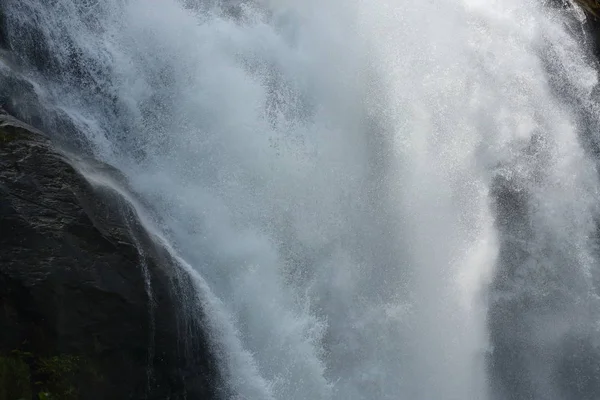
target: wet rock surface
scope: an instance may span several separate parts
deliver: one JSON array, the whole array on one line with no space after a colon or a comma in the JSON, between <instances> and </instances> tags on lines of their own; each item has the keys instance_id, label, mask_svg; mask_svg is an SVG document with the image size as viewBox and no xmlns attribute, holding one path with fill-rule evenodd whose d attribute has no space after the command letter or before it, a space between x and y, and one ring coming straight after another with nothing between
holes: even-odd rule
<instances>
[{"instance_id":1,"label":"wet rock surface","mask_svg":"<svg viewBox=\"0 0 600 400\"><path fill-rule=\"evenodd\" d=\"M202 315L189 316L181 299L195 297L190 279L179 272L168 253L154 242L142 227L134 206L109 186L92 184L73 165L83 165L96 176L124 183L115 170L97 162L77 159L54 147L45 135L3 113L0 117L0 382L11 382L13 393L0 389L0 399L39 398L47 393L55 398L114 399L211 399L216 397L217 373L202 325Z\"/></svg>"}]
</instances>

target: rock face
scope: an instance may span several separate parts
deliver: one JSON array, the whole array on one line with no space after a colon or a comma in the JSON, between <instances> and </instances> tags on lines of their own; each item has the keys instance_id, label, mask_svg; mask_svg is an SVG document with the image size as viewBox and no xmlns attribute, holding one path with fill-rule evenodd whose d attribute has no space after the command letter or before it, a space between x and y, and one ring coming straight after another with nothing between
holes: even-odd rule
<instances>
[{"instance_id":1,"label":"rock face","mask_svg":"<svg viewBox=\"0 0 600 400\"><path fill-rule=\"evenodd\" d=\"M596 57L600 59L600 0L574 0L584 11L586 14L586 20L585 27L592 40L593 51ZM565 0L560 0L565 3Z\"/></svg>"},{"instance_id":2,"label":"rock face","mask_svg":"<svg viewBox=\"0 0 600 400\"><path fill-rule=\"evenodd\" d=\"M600 1L596 0L575 0L575 2L579 5L591 16L596 18L600 17Z\"/></svg>"},{"instance_id":3,"label":"rock face","mask_svg":"<svg viewBox=\"0 0 600 400\"><path fill-rule=\"evenodd\" d=\"M134 206L108 186L94 185L79 172L83 166L97 176L124 182L112 168L96 162L79 160L54 147L42 133L2 113L0 117L0 400L32 399L216 399L218 378L214 359L210 352L201 315L189 316L190 300L183 304L182 298L195 299L192 284L185 274L180 274L168 253L155 243L142 227Z\"/></svg>"},{"instance_id":4,"label":"rock face","mask_svg":"<svg viewBox=\"0 0 600 400\"><path fill-rule=\"evenodd\" d=\"M499 260L494 280L490 288L488 319L488 327L493 350L488 359L489 374L492 385L492 400L597 400L600 392L600 348L597 342L597 311L580 307L586 300L584 295L574 297L573 293L585 293L574 288L584 287L586 278L574 272L571 266L576 264L553 238L539 239L543 233L536 229L531 217L532 213L530 200L524 190L519 190L518 184L506 178L497 178L493 187L495 213L500 245ZM535 264L536 270L531 272Z\"/></svg>"}]
</instances>

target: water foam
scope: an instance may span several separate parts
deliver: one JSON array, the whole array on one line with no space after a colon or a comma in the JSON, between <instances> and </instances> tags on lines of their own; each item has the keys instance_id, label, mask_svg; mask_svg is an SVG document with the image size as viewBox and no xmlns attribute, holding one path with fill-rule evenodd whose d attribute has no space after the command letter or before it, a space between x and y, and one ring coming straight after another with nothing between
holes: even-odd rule
<instances>
[{"instance_id":1,"label":"water foam","mask_svg":"<svg viewBox=\"0 0 600 400\"><path fill-rule=\"evenodd\" d=\"M531 1L438 0L434 1L270 1L210 6L193 2L133 0L77 3L64 0L57 9L35 0L21 0L13 5L13 19L39 27L55 59L53 75L39 68L29 78L42 83L48 100L81 127L98 157L122 169L136 191L165 222L155 233L197 282L201 302L211 315L211 329L233 391L239 399L484 399L488 397L485 356L489 350L483 292L492 277L499 246L492 206L492 183L500 176L516 181L542 203L538 215L555 230L567 227L564 238L589 259L587 238L596 188L591 166L578 141L578 129L570 110L555 97L542 61L542 41L552 36L561 55L555 61L575 72L565 79L584 92L594 76L563 27ZM544 142L533 158L526 154L540 136Z\"/></svg>"}]
</instances>

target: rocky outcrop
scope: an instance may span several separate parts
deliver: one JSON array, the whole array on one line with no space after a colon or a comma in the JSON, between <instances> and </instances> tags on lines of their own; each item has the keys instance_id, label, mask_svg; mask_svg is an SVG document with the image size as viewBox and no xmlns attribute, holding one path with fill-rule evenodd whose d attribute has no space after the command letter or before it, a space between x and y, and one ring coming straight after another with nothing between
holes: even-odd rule
<instances>
[{"instance_id":1,"label":"rocky outcrop","mask_svg":"<svg viewBox=\"0 0 600 400\"><path fill-rule=\"evenodd\" d=\"M600 58L600 0L573 0L586 14L585 28L592 40L592 49L596 57ZM560 0L564 3L569 3L565 0Z\"/></svg>"},{"instance_id":2,"label":"rocky outcrop","mask_svg":"<svg viewBox=\"0 0 600 400\"><path fill-rule=\"evenodd\" d=\"M3 113L0 117L0 400L32 399L213 399L218 395L215 361L209 349L200 311L189 312L195 293L189 278L179 270L167 252L144 230L135 207L109 185L94 184L79 171L84 169L95 176L126 188L126 183L113 168L95 161L78 159L55 147L44 134Z\"/></svg>"},{"instance_id":3,"label":"rocky outcrop","mask_svg":"<svg viewBox=\"0 0 600 400\"><path fill-rule=\"evenodd\" d=\"M595 18L600 18L600 1L596 0L575 0L576 3L582 8L591 16Z\"/></svg>"},{"instance_id":4,"label":"rocky outcrop","mask_svg":"<svg viewBox=\"0 0 600 400\"><path fill-rule=\"evenodd\" d=\"M586 277L577 272L577 261L556 238L544 234L534 222L532 200L516 181L498 176L495 181L492 190L500 248L494 279L489 289L488 326L492 351L488 358L488 363L492 400L597 400L600 392L600 348L597 341L597 313L587 295L581 288L587 286Z\"/></svg>"}]
</instances>

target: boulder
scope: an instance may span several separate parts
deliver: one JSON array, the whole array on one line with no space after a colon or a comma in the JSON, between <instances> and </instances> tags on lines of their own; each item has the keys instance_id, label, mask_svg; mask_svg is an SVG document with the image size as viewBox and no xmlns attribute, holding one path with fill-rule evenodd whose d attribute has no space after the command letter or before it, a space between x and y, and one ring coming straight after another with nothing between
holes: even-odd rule
<instances>
[{"instance_id":1,"label":"boulder","mask_svg":"<svg viewBox=\"0 0 600 400\"><path fill-rule=\"evenodd\" d=\"M0 400L32 399L214 399L219 393L216 363L208 342L202 311L192 299L197 298L192 279L182 271L167 251L144 229L138 212L126 195L126 180L108 165L75 157L57 147L41 132L5 114L0 114ZM91 173L98 178L96 184L87 178Z\"/></svg>"}]
</instances>

